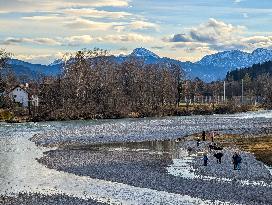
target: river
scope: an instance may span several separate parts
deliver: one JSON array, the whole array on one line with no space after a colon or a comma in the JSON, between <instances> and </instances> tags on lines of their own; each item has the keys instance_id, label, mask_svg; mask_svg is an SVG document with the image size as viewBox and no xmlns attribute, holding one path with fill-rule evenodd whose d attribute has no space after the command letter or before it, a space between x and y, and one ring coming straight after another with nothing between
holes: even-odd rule
<instances>
[{"instance_id":1,"label":"river","mask_svg":"<svg viewBox=\"0 0 272 205\"><path fill-rule=\"evenodd\" d=\"M258 112L254 112L230 115L197 116L183 117L148 118L138 119L103 120L51 122L12 124L0 123L0 194L6 194L10 195L22 192L27 192L47 194L61 193L82 198L90 198L107 203L140 204L149 200L150 204L167 203L171 201L171 204L209 204L210 202L193 197L136 187L121 183L114 183L110 181L95 179L84 176L78 176L73 174L50 169L37 162L36 158L41 158L44 152L55 149L38 146L33 142L28 140L34 136L34 140L37 144L48 145L62 142L71 143L100 143L141 141L167 139L173 139L185 136L205 130L219 130L224 132L239 133L257 133L262 131L263 129L272 128L272 111L262 111Z\"/></svg>"}]
</instances>

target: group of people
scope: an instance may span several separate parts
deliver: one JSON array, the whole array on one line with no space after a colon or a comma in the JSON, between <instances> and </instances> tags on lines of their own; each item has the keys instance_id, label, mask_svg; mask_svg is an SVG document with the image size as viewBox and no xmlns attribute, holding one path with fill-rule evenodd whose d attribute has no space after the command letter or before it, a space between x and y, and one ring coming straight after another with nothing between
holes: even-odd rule
<instances>
[{"instance_id":1,"label":"group of people","mask_svg":"<svg viewBox=\"0 0 272 205\"><path fill-rule=\"evenodd\" d=\"M216 145L216 143L214 143L214 131L211 135L211 142L212 140L213 144L209 145L209 150L217 150L217 151L213 156L217 159L217 163L221 164L223 155L225 155L221 152L218 152L218 151L223 149L223 148ZM232 161L234 168L234 170L240 170L242 161L242 159L241 157L236 151L232 157ZM204 153L203 158L203 165L206 166L208 165L208 157L206 153ZM202 141L206 141L206 133L204 130L202 133ZM200 143L200 139L198 137L197 141L197 145L198 147Z\"/></svg>"}]
</instances>

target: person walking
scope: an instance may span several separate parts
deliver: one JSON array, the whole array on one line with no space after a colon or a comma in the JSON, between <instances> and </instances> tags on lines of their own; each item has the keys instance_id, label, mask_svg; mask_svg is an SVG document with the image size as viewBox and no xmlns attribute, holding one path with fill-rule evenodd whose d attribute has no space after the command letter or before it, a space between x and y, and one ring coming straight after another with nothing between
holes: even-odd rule
<instances>
[{"instance_id":1,"label":"person walking","mask_svg":"<svg viewBox=\"0 0 272 205\"><path fill-rule=\"evenodd\" d=\"M223 153L219 152L219 153L214 154L214 158L215 156L217 160L217 163L221 164L222 161L221 160L223 156Z\"/></svg>"},{"instance_id":2,"label":"person walking","mask_svg":"<svg viewBox=\"0 0 272 205\"><path fill-rule=\"evenodd\" d=\"M207 154L204 154L203 157L204 164L202 165L207 166L208 160Z\"/></svg>"},{"instance_id":3,"label":"person walking","mask_svg":"<svg viewBox=\"0 0 272 205\"><path fill-rule=\"evenodd\" d=\"M237 154L237 167L236 165L237 170L241 170L241 167L242 159L240 155L241 154Z\"/></svg>"},{"instance_id":4,"label":"person walking","mask_svg":"<svg viewBox=\"0 0 272 205\"><path fill-rule=\"evenodd\" d=\"M202 140L205 141L206 139L206 134L204 130L202 133Z\"/></svg>"},{"instance_id":5,"label":"person walking","mask_svg":"<svg viewBox=\"0 0 272 205\"><path fill-rule=\"evenodd\" d=\"M232 161L234 166L234 170L237 170L239 158L238 152L237 154L236 151L232 157Z\"/></svg>"},{"instance_id":6,"label":"person walking","mask_svg":"<svg viewBox=\"0 0 272 205\"><path fill-rule=\"evenodd\" d=\"M211 141L214 142L215 131L212 131L210 135L211 137Z\"/></svg>"}]
</instances>

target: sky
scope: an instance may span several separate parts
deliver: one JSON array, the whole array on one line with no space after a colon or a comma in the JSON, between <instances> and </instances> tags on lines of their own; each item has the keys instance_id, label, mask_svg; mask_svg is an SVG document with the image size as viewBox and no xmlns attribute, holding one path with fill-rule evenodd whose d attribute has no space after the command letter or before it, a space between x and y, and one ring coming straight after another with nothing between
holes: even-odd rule
<instances>
[{"instance_id":1,"label":"sky","mask_svg":"<svg viewBox=\"0 0 272 205\"><path fill-rule=\"evenodd\" d=\"M65 53L72 52L85 48L92 49L96 47L109 50L114 55L131 53L134 48L143 47L148 49L163 57L168 57L184 61L196 61L207 55L222 51L239 49L250 52L257 48L272 48L272 0L145 0L0 0L0 48L5 49L19 59L35 63L49 64L56 59L62 58Z\"/></svg>"}]
</instances>

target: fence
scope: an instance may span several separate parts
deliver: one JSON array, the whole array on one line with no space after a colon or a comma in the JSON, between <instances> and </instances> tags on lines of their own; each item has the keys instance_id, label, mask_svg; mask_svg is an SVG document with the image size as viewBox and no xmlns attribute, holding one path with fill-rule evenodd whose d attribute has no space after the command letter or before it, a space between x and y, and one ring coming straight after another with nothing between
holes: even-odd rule
<instances>
[{"instance_id":1,"label":"fence","mask_svg":"<svg viewBox=\"0 0 272 205\"><path fill-rule=\"evenodd\" d=\"M259 97L238 96L233 96L230 98L228 98L224 99L224 96L194 96L193 98L189 98L185 97L181 102L181 104L222 104L233 103L237 105L255 105L262 104L263 102L263 98Z\"/></svg>"}]
</instances>

